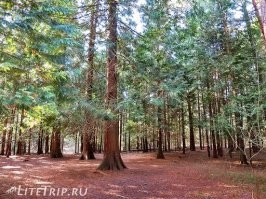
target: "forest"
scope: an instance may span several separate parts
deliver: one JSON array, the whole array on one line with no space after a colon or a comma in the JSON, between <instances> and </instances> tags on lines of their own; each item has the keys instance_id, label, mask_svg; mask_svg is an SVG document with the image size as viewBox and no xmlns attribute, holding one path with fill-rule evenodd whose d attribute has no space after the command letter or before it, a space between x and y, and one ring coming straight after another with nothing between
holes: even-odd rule
<instances>
[{"instance_id":1,"label":"forest","mask_svg":"<svg viewBox=\"0 0 266 199\"><path fill-rule=\"evenodd\" d=\"M82 0L0 0L0 169L0 199L13 198L126 198L248 198L262 199L266 197L266 152L265 148L266 136L266 0Z\"/></svg>"}]
</instances>

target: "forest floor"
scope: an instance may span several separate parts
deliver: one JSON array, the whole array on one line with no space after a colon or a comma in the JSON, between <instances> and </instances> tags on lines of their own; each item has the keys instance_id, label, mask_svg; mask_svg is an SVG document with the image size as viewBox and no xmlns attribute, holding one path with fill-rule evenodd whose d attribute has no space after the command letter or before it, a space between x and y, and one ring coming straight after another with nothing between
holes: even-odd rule
<instances>
[{"instance_id":1,"label":"forest floor","mask_svg":"<svg viewBox=\"0 0 266 199\"><path fill-rule=\"evenodd\" d=\"M0 199L25 198L84 198L103 199L120 198L139 199L143 198L147 199L172 198L183 199L197 198L208 199L239 199L266 198L266 162L264 158L266 157L266 152L262 152L260 161L255 162L255 169L248 166L241 166L237 160L237 154L235 154L235 158L230 160L228 157L217 159L207 158L205 151L189 152L184 156L179 152L165 153L166 160L157 160L154 153L122 153L122 157L128 168L120 172L100 171L96 170L102 158L102 154L96 154L96 160L84 161L78 161L79 155L67 155L61 159L52 159L44 155L40 156L34 155L27 157L11 156L10 158L0 157Z\"/></svg>"}]
</instances>

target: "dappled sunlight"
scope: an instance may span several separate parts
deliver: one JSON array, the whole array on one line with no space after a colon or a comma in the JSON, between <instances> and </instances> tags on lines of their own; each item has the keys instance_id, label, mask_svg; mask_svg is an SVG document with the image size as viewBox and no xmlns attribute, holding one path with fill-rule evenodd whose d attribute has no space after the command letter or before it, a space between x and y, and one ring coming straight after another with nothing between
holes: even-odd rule
<instances>
[{"instance_id":1,"label":"dappled sunlight","mask_svg":"<svg viewBox=\"0 0 266 199\"><path fill-rule=\"evenodd\" d=\"M187 185L179 184L172 184L172 186L177 187L185 187Z\"/></svg>"},{"instance_id":2,"label":"dappled sunlight","mask_svg":"<svg viewBox=\"0 0 266 199\"><path fill-rule=\"evenodd\" d=\"M0 168L7 169L20 169L22 167L20 166L11 166L7 165L9 166L4 166Z\"/></svg>"},{"instance_id":3,"label":"dappled sunlight","mask_svg":"<svg viewBox=\"0 0 266 199\"><path fill-rule=\"evenodd\" d=\"M46 176L34 175L30 175L31 178L42 179L46 179L48 177Z\"/></svg>"},{"instance_id":4,"label":"dappled sunlight","mask_svg":"<svg viewBox=\"0 0 266 199\"><path fill-rule=\"evenodd\" d=\"M54 183L46 181L36 180L32 180L32 184L33 183L37 185L50 185L54 184Z\"/></svg>"},{"instance_id":5,"label":"dappled sunlight","mask_svg":"<svg viewBox=\"0 0 266 199\"><path fill-rule=\"evenodd\" d=\"M240 186L232 185L224 184L220 184L217 186L228 188L236 188Z\"/></svg>"},{"instance_id":6,"label":"dappled sunlight","mask_svg":"<svg viewBox=\"0 0 266 199\"><path fill-rule=\"evenodd\" d=\"M139 158L140 154L127 154L123 157L129 169L120 172L100 171L96 169L101 159L90 161L79 161L77 156L68 157L56 162L51 159L30 159L30 163L18 162L14 165L14 161L10 159L6 164L1 167L3 169L0 174L3 182L9 182L9 184L28 186L29 187L47 186L64 187L76 187L87 188L91 199L95 195L99 195L99 198L173 198L178 195L181 198L210 198L216 196L215 194L229 196L234 194L238 198L242 198L244 192L247 196L250 192L247 186L232 181L228 178L221 177L226 173L235 174L235 172L245 170L245 168L237 167L228 168L228 163L219 160L215 161L207 159L206 162L198 161L194 161L193 157L199 154L199 156L205 156L206 154L196 152L184 159L178 159L178 153L165 153L166 159L162 161L151 157L155 154L145 154L145 158ZM259 175L261 180L263 180L264 172L260 171Z\"/></svg>"},{"instance_id":7,"label":"dappled sunlight","mask_svg":"<svg viewBox=\"0 0 266 199\"><path fill-rule=\"evenodd\" d=\"M116 185L112 184L108 184L109 187L116 188L121 188L121 186Z\"/></svg>"},{"instance_id":8,"label":"dappled sunlight","mask_svg":"<svg viewBox=\"0 0 266 199\"><path fill-rule=\"evenodd\" d=\"M40 163L49 165L53 165L55 163L51 162L50 162L46 160L42 160L41 162L40 160Z\"/></svg>"},{"instance_id":9,"label":"dappled sunlight","mask_svg":"<svg viewBox=\"0 0 266 199\"><path fill-rule=\"evenodd\" d=\"M21 175L25 173L24 171L12 171L9 173L18 174L16 175Z\"/></svg>"},{"instance_id":10,"label":"dappled sunlight","mask_svg":"<svg viewBox=\"0 0 266 199\"><path fill-rule=\"evenodd\" d=\"M24 179L20 176L14 176L13 178L16 180Z\"/></svg>"}]
</instances>

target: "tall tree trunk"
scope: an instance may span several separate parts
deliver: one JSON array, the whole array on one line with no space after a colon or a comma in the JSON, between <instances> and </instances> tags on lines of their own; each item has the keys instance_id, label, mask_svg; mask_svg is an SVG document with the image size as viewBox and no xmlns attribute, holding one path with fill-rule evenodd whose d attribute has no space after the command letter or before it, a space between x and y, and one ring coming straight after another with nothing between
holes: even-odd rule
<instances>
[{"instance_id":1,"label":"tall tree trunk","mask_svg":"<svg viewBox=\"0 0 266 199\"><path fill-rule=\"evenodd\" d=\"M19 130L19 134L17 148L17 155L23 155L24 149L24 142L25 142L23 138L22 137L22 130L23 126L24 112L25 114L24 109L22 109L21 113L21 117Z\"/></svg>"},{"instance_id":2,"label":"tall tree trunk","mask_svg":"<svg viewBox=\"0 0 266 199\"><path fill-rule=\"evenodd\" d=\"M131 149L131 132L129 130L128 135L128 150L130 153Z\"/></svg>"},{"instance_id":3,"label":"tall tree trunk","mask_svg":"<svg viewBox=\"0 0 266 199\"><path fill-rule=\"evenodd\" d=\"M78 152L78 132L75 132L75 154L79 153Z\"/></svg>"},{"instance_id":4,"label":"tall tree trunk","mask_svg":"<svg viewBox=\"0 0 266 199\"><path fill-rule=\"evenodd\" d=\"M58 128L54 127L52 133L51 138L50 153L50 157L53 158L62 158L63 156L61 149L61 135L60 128Z\"/></svg>"},{"instance_id":5,"label":"tall tree trunk","mask_svg":"<svg viewBox=\"0 0 266 199\"><path fill-rule=\"evenodd\" d=\"M209 103L209 112L210 128L211 136L213 151L213 158L218 158L217 150L216 141L215 131L214 126L213 116L213 112L212 108L213 109L211 101Z\"/></svg>"},{"instance_id":6,"label":"tall tree trunk","mask_svg":"<svg viewBox=\"0 0 266 199\"><path fill-rule=\"evenodd\" d=\"M147 103L145 99L142 102L144 114L144 120L143 129L144 133L143 140L143 151L144 153L148 152L148 143L147 136L148 132L147 125L148 127L147 122Z\"/></svg>"},{"instance_id":7,"label":"tall tree trunk","mask_svg":"<svg viewBox=\"0 0 266 199\"><path fill-rule=\"evenodd\" d=\"M45 137L45 154L48 154L49 152L49 135L47 132L47 135Z\"/></svg>"},{"instance_id":8,"label":"tall tree trunk","mask_svg":"<svg viewBox=\"0 0 266 199\"><path fill-rule=\"evenodd\" d=\"M103 170L122 170L126 167L122 160L119 148L119 128L116 108L117 102L117 86L118 82L117 77L117 68L116 70L117 64L117 6L118 2L115 0L109 0L108 3L109 7L108 12L109 12L108 17L108 29L109 31L107 51L107 83L106 98L106 102L107 108L109 108L116 117L106 121L104 143L104 158L98 169Z\"/></svg>"},{"instance_id":9,"label":"tall tree trunk","mask_svg":"<svg viewBox=\"0 0 266 199\"><path fill-rule=\"evenodd\" d=\"M163 148L162 144L163 145L162 141L163 141L162 135L163 131L163 123L162 116L163 112L161 107L159 105L158 107L157 117L158 119L158 144L157 159L163 159L165 158L163 152ZM161 91L158 91L158 96L161 97Z\"/></svg>"},{"instance_id":10,"label":"tall tree trunk","mask_svg":"<svg viewBox=\"0 0 266 199\"><path fill-rule=\"evenodd\" d=\"M210 145L209 132L207 127L205 127L206 140L207 148L207 152L209 159L211 156L210 149ZM207 115L206 106L204 102L203 104L203 110L204 120L206 124L207 122ZM202 96L202 102L204 101L203 98L203 93Z\"/></svg>"},{"instance_id":11,"label":"tall tree trunk","mask_svg":"<svg viewBox=\"0 0 266 199\"><path fill-rule=\"evenodd\" d=\"M182 106L181 113L181 118L182 122L181 120L182 126L182 149L184 155L186 151L186 142L185 127L185 114L184 116L185 112L184 114L184 109Z\"/></svg>"},{"instance_id":12,"label":"tall tree trunk","mask_svg":"<svg viewBox=\"0 0 266 199\"><path fill-rule=\"evenodd\" d=\"M90 33L89 40L88 59L89 69L88 69L86 77L86 83L87 83L86 87L86 91L87 99L88 101L92 100L93 88L94 65L95 48L96 32L98 13L98 4L95 0L96 5L94 9L91 14L90 23ZM95 157L93 151L92 143L93 133L95 133L93 130L92 126L93 124L93 120L92 116L89 111L85 111L85 127L83 130L83 144L82 153L80 159L81 160L95 159Z\"/></svg>"},{"instance_id":13,"label":"tall tree trunk","mask_svg":"<svg viewBox=\"0 0 266 199\"><path fill-rule=\"evenodd\" d=\"M7 126L8 128L7 123L8 125L8 121L7 117L4 121L4 129L2 133L2 138L1 143L2 141L1 146L1 151L0 155L4 155L5 153L6 138Z\"/></svg>"},{"instance_id":14,"label":"tall tree trunk","mask_svg":"<svg viewBox=\"0 0 266 199\"><path fill-rule=\"evenodd\" d=\"M198 110L198 123L199 137L200 146L200 150L203 150L202 135L202 128L200 123L201 121L201 112L200 103L200 99L199 90L198 93L197 98L197 102L198 108L197 106Z\"/></svg>"},{"instance_id":15,"label":"tall tree trunk","mask_svg":"<svg viewBox=\"0 0 266 199\"><path fill-rule=\"evenodd\" d=\"M194 131L193 118L193 113L192 111L193 107L192 98L192 94L190 93L187 98L188 111L189 121L190 137L190 149L191 151L195 151L196 150L195 143Z\"/></svg>"},{"instance_id":16,"label":"tall tree trunk","mask_svg":"<svg viewBox=\"0 0 266 199\"><path fill-rule=\"evenodd\" d=\"M29 129L29 133L28 144L28 150L27 154L30 155L31 153L31 141L32 133L32 129Z\"/></svg>"},{"instance_id":17,"label":"tall tree trunk","mask_svg":"<svg viewBox=\"0 0 266 199\"><path fill-rule=\"evenodd\" d=\"M14 122L15 118L16 108L13 108L11 112L9 127L7 134L6 150L6 157L9 157L11 155L12 145L12 140L13 126L12 126Z\"/></svg>"},{"instance_id":18,"label":"tall tree trunk","mask_svg":"<svg viewBox=\"0 0 266 199\"><path fill-rule=\"evenodd\" d=\"M17 136L19 128L19 109L18 109L16 114L16 118L14 122L15 124L14 138L13 151L14 156L16 153L16 148L17 140Z\"/></svg>"},{"instance_id":19,"label":"tall tree trunk","mask_svg":"<svg viewBox=\"0 0 266 199\"><path fill-rule=\"evenodd\" d=\"M37 153L38 155L43 154L43 130L41 126L38 134L38 138Z\"/></svg>"},{"instance_id":20,"label":"tall tree trunk","mask_svg":"<svg viewBox=\"0 0 266 199\"><path fill-rule=\"evenodd\" d=\"M240 114L239 112L235 112L235 117L236 131L238 146L240 153L240 160L241 164L248 164L246 155L245 151L244 136L243 131L242 133L243 123L243 119L242 119Z\"/></svg>"}]
</instances>

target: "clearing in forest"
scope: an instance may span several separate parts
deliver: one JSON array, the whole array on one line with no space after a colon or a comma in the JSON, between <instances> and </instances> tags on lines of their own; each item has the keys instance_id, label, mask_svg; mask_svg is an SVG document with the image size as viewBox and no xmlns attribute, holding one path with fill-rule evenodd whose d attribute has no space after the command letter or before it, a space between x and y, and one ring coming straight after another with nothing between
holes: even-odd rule
<instances>
[{"instance_id":1,"label":"clearing in forest","mask_svg":"<svg viewBox=\"0 0 266 199\"><path fill-rule=\"evenodd\" d=\"M185 155L175 152L165 154L166 160L156 160L154 153L126 153L121 155L128 168L121 172L108 171L104 172L95 170L102 160L102 154L96 154L96 160L84 161L78 160L79 156L75 155L70 155L60 159L51 159L46 156L29 156L26 160L25 157L13 156L10 158L1 157L0 166L0 199L23 198L106 198L134 198L138 199L143 198L175 198L179 199L184 198L217 198L231 199L235 198L242 199L261 198L266 198L266 183L265 160L261 159L261 162L256 162L256 168L252 169L248 166L241 166L236 159L229 160L213 159L208 159L205 152L189 152ZM261 156L265 158L265 151ZM46 192L44 197L44 187Z\"/></svg>"}]
</instances>

